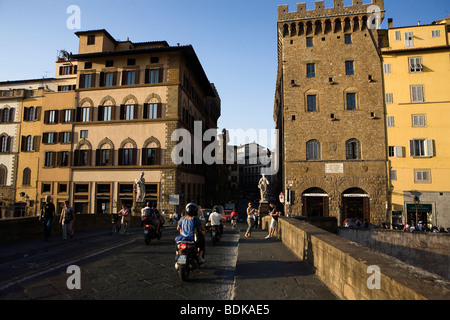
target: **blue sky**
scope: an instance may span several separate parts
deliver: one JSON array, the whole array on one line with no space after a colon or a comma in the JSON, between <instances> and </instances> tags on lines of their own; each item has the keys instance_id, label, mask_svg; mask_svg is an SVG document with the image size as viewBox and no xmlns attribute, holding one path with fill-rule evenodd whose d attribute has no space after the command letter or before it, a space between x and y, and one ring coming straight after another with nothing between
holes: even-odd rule
<instances>
[{"instance_id":1,"label":"blue sky","mask_svg":"<svg viewBox=\"0 0 450 320\"><path fill-rule=\"evenodd\" d=\"M76 53L78 49L78 39L74 34L77 30L67 29L66 22L70 15L66 9L72 4L81 8L81 30L107 29L112 36L119 40L124 40L128 37L135 42L165 40L171 45L193 45L210 81L215 84L222 100L222 115L219 121L219 128L238 129L274 129L273 110L277 64L277 41L276 37L277 5L288 4L290 11L295 11L297 3L307 2L307 9L314 9L314 0L128 0L39 0L0 0L0 32L2 43L0 50L0 81L54 77L56 51L62 49ZM385 0L386 18L381 28L387 28L387 18L394 18L394 26L416 25L419 20L423 25L450 15L450 0ZM332 0L325 0L325 7L332 7ZM350 5L352 0L344 0L344 5Z\"/></svg>"}]
</instances>

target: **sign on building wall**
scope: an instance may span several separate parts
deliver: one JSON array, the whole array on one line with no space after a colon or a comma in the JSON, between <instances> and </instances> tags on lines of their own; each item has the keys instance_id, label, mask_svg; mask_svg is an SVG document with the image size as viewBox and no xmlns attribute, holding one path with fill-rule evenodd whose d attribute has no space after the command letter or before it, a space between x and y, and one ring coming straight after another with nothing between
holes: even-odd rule
<instances>
[{"instance_id":1,"label":"sign on building wall","mask_svg":"<svg viewBox=\"0 0 450 320\"><path fill-rule=\"evenodd\" d=\"M335 163L331 164L325 164L325 173L328 174L337 174L344 173L344 164L342 163Z\"/></svg>"}]
</instances>

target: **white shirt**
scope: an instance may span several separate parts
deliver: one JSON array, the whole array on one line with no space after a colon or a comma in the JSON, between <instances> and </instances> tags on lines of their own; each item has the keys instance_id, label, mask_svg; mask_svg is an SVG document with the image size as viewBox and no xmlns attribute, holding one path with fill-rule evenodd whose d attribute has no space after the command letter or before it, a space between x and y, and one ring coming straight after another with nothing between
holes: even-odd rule
<instances>
[{"instance_id":1,"label":"white shirt","mask_svg":"<svg viewBox=\"0 0 450 320\"><path fill-rule=\"evenodd\" d=\"M211 221L211 225L220 225L223 219L222 215L216 212L214 212L210 214L209 220Z\"/></svg>"}]
</instances>

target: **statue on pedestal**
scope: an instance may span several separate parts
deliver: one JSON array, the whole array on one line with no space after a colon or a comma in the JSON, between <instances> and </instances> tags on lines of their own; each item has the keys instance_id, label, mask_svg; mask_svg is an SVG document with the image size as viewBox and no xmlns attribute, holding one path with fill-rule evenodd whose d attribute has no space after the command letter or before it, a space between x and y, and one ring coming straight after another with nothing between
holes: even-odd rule
<instances>
[{"instance_id":1,"label":"statue on pedestal","mask_svg":"<svg viewBox=\"0 0 450 320\"><path fill-rule=\"evenodd\" d=\"M269 182L265 176L265 174L262 174L262 178L260 180L258 184L258 188L260 189L261 198L261 202L267 202L268 200L268 188Z\"/></svg>"},{"instance_id":2,"label":"statue on pedestal","mask_svg":"<svg viewBox=\"0 0 450 320\"><path fill-rule=\"evenodd\" d=\"M136 201L137 203L141 203L145 201L144 200L146 194L145 185L144 172L142 172L141 175L140 179L136 179L135 181L136 189Z\"/></svg>"}]
</instances>

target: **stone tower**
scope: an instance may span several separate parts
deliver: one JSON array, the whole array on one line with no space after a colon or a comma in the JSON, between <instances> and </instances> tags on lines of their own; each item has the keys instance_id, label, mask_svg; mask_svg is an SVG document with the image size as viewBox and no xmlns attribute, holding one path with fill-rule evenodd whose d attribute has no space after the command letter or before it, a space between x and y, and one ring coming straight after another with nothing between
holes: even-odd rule
<instances>
[{"instance_id":1,"label":"stone tower","mask_svg":"<svg viewBox=\"0 0 450 320\"><path fill-rule=\"evenodd\" d=\"M287 5L278 6L278 71L274 113L275 125L280 131L281 161L283 165L280 188L291 191L291 205L285 209L293 215L336 217L340 226L348 218L366 219L372 223L379 224L386 220L387 176L386 137L382 66L379 44L379 28L384 16L383 0L372 0L372 4L363 5L361 0L353 0L352 6L343 6L343 0L334 0L334 8L325 8L324 1L315 2L315 10L306 10L306 4L298 4L296 12L289 12Z\"/></svg>"}]
</instances>

